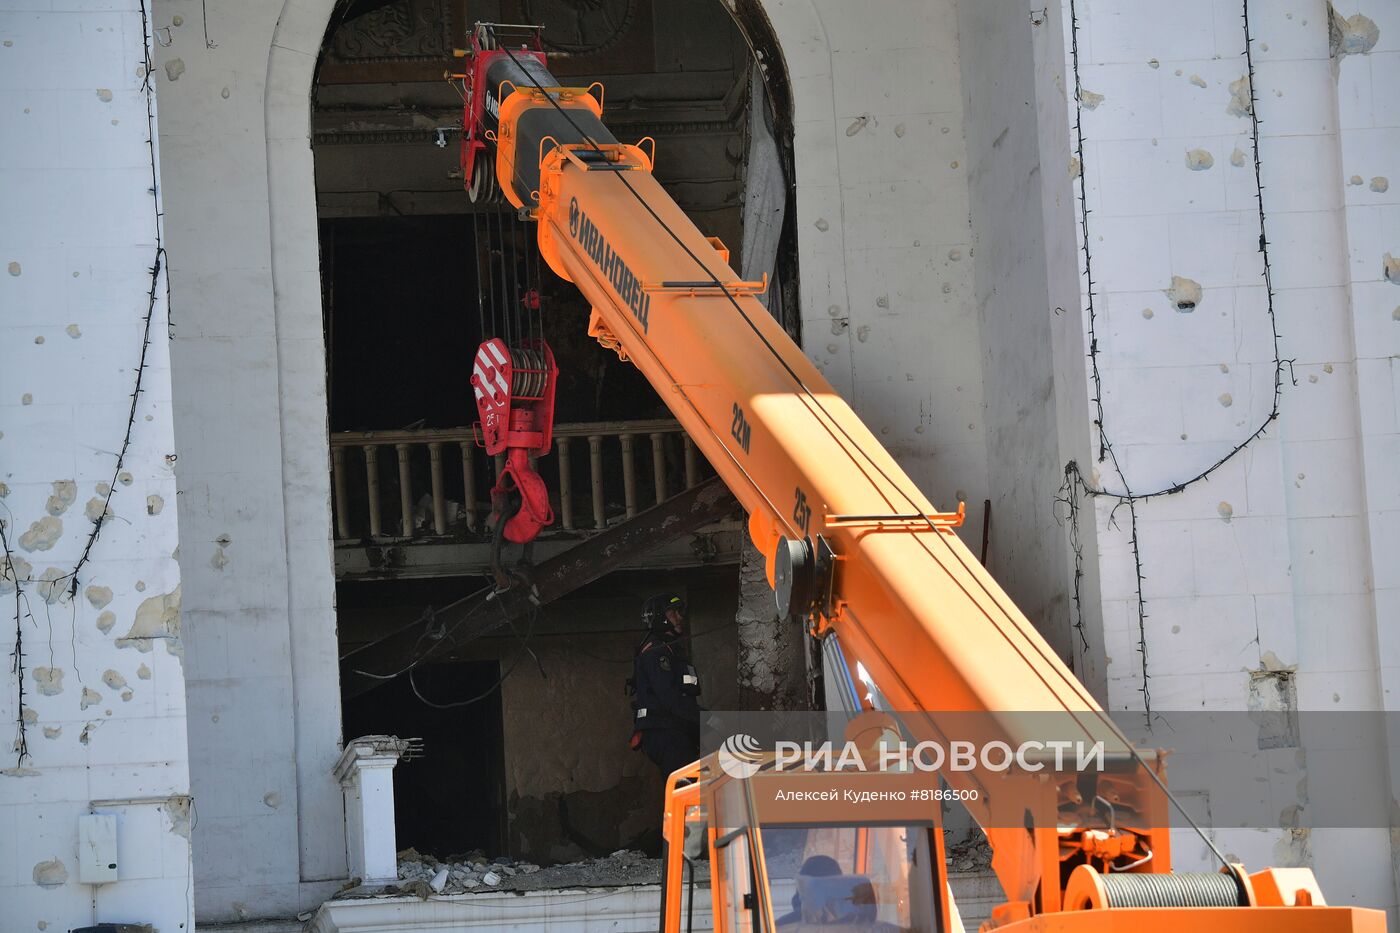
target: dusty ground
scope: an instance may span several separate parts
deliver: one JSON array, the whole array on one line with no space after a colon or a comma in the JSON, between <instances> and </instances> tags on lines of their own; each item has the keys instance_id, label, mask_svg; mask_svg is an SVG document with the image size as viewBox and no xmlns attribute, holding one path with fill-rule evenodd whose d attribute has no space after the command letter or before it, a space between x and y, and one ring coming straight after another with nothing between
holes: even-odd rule
<instances>
[{"instance_id":1,"label":"dusty ground","mask_svg":"<svg viewBox=\"0 0 1400 933\"><path fill-rule=\"evenodd\" d=\"M399 853L399 884L373 889L356 888L342 893L340 897L362 897L414 895L420 897L473 893L518 892L580 888L616 887L660 883L662 866L660 859L651 859L637 851L621 850L607 857L582 860L543 868L533 863L502 857L492 860L476 852L460 861L442 861L409 848ZM696 881L708 881L708 865L701 863L696 870Z\"/></svg>"},{"instance_id":2,"label":"dusty ground","mask_svg":"<svg viewBox=\"0 0 1400 933\"><path fill-rule=\"evenodd\" d=\"M635 850L621 850L606 857L582 860L546 867L507 857L491 859L480 853L473 853L458 861L441 861L410 848L398 853L399 882L379 888L352 888L337 896L344 898L375 897L414 895L426 899L430 896L629 886L660 883L663 863ZM948 840L949 869L954 872L974 872L986 869L991 862L991 849L982 833L973 833L959 840ZM701 862L696 867L696 881L709 882L709 864Z\"/></svg>"}]
</instances>

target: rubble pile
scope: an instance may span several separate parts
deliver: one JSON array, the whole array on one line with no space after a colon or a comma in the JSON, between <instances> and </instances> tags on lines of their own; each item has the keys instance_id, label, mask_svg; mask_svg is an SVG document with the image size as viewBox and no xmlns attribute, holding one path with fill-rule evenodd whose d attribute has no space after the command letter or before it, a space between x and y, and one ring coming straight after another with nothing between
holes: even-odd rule
<instances>
[{"instance_id":1,"label":"rubble pile","mask_svg":"<svg viewBox=\"0 0 1400 933\"><path fill-rule=\"evenodd\" d=\"M960 840L954 841L948 839L945 843L950 871L967 872L984 870L990 866L992 859L992 849L983 833L975 831Z\"/></svg>"},{"instance_id":2,"label":"rubble pile","mask_svg":"<svg viewBox=\"0 0 1400 933\"><path fill-rule=\"evenodd\" d=\"M489 858L478 850L461 858L444 861L410 848L398 853L398 882L372 891L361 889L344 893L343 897L415 895L422 898L473 893L518 892L575 888L617 887L660 883L663 863L635 850L619 850L609 856L544 867L505 856ZM696 879L709 876L703 865Z\"/></svg>"}]
</instances>

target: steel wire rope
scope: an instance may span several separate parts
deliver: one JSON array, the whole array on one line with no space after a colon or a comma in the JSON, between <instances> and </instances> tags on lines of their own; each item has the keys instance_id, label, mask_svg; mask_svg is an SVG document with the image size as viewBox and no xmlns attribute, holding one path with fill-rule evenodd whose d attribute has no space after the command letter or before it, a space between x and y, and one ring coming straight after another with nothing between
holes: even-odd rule
<instances>
[{"instance_id":1,"label":"steel wire rope","mask_svg":"<svg viewBox=\"0 0 1400 933\"><path fill-rule=\"evenodd\" d=\"M710 279L774 358L799 387L811 406L827 420L818 419L829 433L834 426L851 446L844 451L858 450L881 477L916 511L921 511L916 500L887 474L875 461L824 408L820 401L745 312L728 288L682 240L625 178L625 172L611 172L647 212ZM1229 862L1213 841L1201 830L1181 803L1177 800L1134 745L1103 710L1090 707L1086 712L1095 717L1113 733L1117 735L1143 770L1182 815L1220 862L1228 868ZM522 69L535 88L595 152L603 154L601 147L593 138L587 135L532 74ZM974 574L979 587L1044 661L1051 660L1020 627L1013 616ZM925 514L924 519L929 528L967 573L972 573L948 542L943 540L937 525ZM1012 649L1024 658L1024 654L986 609L978 603L978 608ZM1073 679L1064 679L1066 686L1082 696L1085 688ZM931 546L920 537L914 536L923 549L938 562ZM520 63L506 45L498 45L518 68ZM1066 712L1078 721L1078 714L1060 700ZM1044 676L1036 669L1036 677L1050 687ZM955 583L966 593L966 589L955 579ZM888 504L888 497L880 493Z\"/></svg>"},{"instance_id":2,"label":"steel wire rope","mask_svg":"<svg viewBox=\"0 0 1400 933\"><path fill-rule=\"evenodd\" d=\"M484 341L486 337L485 300L485 293L483 288L481 255L484 239L481 228L480 211L472 210L474 240L473 244L474 274L478 300L479 338Z\"/></svg>"},{"instance_id":3,"label":"steel wire rope","mask_svg":"<svg viewBox=\"0 0 1400 933\"><path fill-rule=\"evenodd\" d=\"M499 259L500 282L497 297L501 307L502 325L502 335L508 348L514 343L513 318L512 320L509 298L509 275L507 268L505 255L504 234L501 221L500 210L491 212L491 222L494 228L494 255Z\"/></svg>"},{"instance_id":4,"label":"steel wire rope","mask_svg":"<svg viewBox=\"0 0 1400 933\"><path fill-rule=\"evenodd\" d=\"M502 240L502 261L507 271L507 279L506 286L509 290L505 297L508 304L514 338L511 343L512 347L521 344L523 337L521 330L522 322L518 291L518 268L517 245L515 235L515 218L510 215L501 216L506 212L497 215L501 224Z\"/></svg>"}]
</instances>

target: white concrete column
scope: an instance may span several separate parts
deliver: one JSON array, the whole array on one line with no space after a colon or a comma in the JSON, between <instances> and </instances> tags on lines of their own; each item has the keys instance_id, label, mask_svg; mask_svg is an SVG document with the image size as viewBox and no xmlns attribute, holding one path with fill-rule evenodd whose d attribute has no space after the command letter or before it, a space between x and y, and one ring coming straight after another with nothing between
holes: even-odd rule
<instances>
[{"instance_id":1,"label":"white concrete column","mask_svg":"<svg viewBox=\"0 0 1400 933\"><path fill-rule=\"evenodd\" d=\"M416 740L377 735L361 737L348 742L334 769L334 776L342 788L345 802L347 855L351 877L359 879L364 886L390 883L397 879L393 768Z\"/></svg>"}]
</instances>

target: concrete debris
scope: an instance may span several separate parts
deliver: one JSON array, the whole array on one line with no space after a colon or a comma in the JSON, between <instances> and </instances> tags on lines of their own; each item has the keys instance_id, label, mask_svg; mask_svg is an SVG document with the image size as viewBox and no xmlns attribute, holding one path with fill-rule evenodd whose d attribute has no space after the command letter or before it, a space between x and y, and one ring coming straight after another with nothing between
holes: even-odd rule
<instances>
[{"instance_id":1,"label":"concrete debris","mask_svg":"<svg viewBox=\"0 0 1400 933\"><path fill-rule=\"evenodd\" d=\"M442 893L446 886L449 875L448 869L444 868L439 868L429 883L429 886L434 893Z\"/></svg>"},{"instance_id":2,"label":"concrete debris","mask_svg":"<svg viewBox=\"0 0 1400 933\"><path fill-rule=\"evenodd\" d=\"M410 848L399 852L399 882L379 888L354 888L337 895L342 898L384 897L414 895L424 899L437 895L447 896L468 894L628 886L660 883L662 862L636 850L620 850L605 858L596 858L545 867L505 856L489 859L480 851L441 860ZM697 871L697 881L708 877L707 866L702 864Z\"/></svg>"},{"instance_id":3,"label":"concrete debris","mask_svg":"<svg viewBox=\"0 0 1400 933\"><path fill-rule=\"evenodd\" d=\"M950 839L945 840L945 847L950 871L959 872L971 872L987 870L990 866L992 859L991 847L985 836L979 831L973 830L960 840L954 841ZM945 834L952 834L945 830Z\"/></svg>"}]
</instances>

